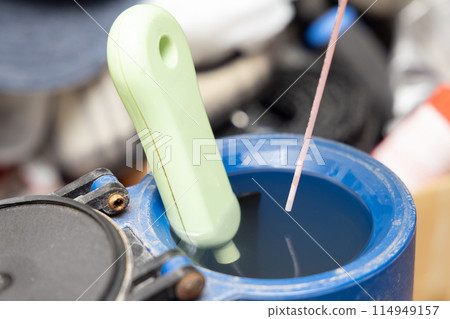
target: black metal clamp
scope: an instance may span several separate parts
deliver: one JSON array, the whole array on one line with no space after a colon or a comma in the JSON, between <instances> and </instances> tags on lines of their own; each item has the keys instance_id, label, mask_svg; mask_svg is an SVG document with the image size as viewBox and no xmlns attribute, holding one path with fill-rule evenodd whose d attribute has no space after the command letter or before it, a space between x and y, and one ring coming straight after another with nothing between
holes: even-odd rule
<instances>
[{"instance_id":1,"label":"black metal clamp","mask_svg":"<svg viewBox=\"0 0 450 319\"><path fill-rule=\"evenodd\" d=\"M175 266L170 272L162 273L162 267L168 262L183 255L179 250L170 250L156 257L152 256L146 248L130 229L124 229L133 253L133 274L131 286L126 298L128 300L195 300L200 296L205 284L205 278L193 265L186 263ZM98 168L61 188L52 194L58 196L72 199L101 211L110 216L114 216L123 212L129 204L129 194L127 190L107 168Z\"/></svg>"},{"instance_id":2,"label":"black metal clamp","mask_svg":"<svg viewBox=\"0 0 450 319\"><path fill-rule=\"evenodd\" d=\"M152 257L145 248L129 229L124 230L132 247L134 262L133 277L130 291L126 299L131 300L194 300L198 298L202 292L205 284L205 278L193 265L187 264L182 264L175 266L171 272L163 273L162 269L165 264L180 257L184 257L179 250L170 250L156 257Z\"/></svg>"},{"instance_id":3,"label":"black metal clamp","mask_svg":"<svg viewBox=\"0 0 450 319\"><path fill-rule=\"evenodd\" d=\"M117 179L109 169L103 168L98 168L86 174L56 191L52 194L62 197L70 198L85 204L106 214L111 216L119 214L125 210L129 203L129 194L127 190ZM109 177L108 182L93 189L93 185L100 177Z\"/></svg>"}]
</instances>

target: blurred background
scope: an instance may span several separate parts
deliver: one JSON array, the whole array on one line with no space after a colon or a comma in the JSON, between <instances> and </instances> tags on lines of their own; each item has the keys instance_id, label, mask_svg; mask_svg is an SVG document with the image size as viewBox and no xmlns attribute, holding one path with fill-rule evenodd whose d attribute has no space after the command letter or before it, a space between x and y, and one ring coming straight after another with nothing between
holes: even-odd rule
<instances>
[{"instance_id":1,"label":"blurred background","mask_svg":"<svg viewBox=\"0 0 450 319\"><path fill-rule=\"evenodd\" d=\"M205 106L216 137L247 133L280 131L304 134L324 55L335 17L337 0L248 0L244 1L170 0L139 1L135 0L1 0L0 7L0 199L33 194L47 194L97 167L108 167L127 186L138 183L145 173L145 168L132 166L127 159L127 141L133 140L136 132L108 74L106 62L107 32L120 12L137 3L154 3L166 8L181 24L189 41ZM450 255L446 253L450 246L450 61L450 42L447 34L450 29L450 0L351 0L345 16L315 130L314 135L342 142L372 154L398 174L412 192L418 208L418 223L415 295L416 300L450 300Z\"/></svg>"}]
</instances>

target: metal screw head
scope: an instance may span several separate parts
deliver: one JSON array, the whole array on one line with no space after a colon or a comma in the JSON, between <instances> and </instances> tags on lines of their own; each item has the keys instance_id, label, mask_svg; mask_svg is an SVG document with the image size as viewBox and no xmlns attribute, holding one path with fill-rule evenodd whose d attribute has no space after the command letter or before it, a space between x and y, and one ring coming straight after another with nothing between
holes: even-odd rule
<instances>
[{"instance_id":1,"label":"metal screw head","mask_svg":"<svg viewBox=\"0 0 450 319\"><path fill-rule=\"evenodd\" d=\"M192 272L183 277L178 283L175 288L175 294L178 299L183 301L196 300L200 295L204 287L205 283L205 279L202 274L196 272Z\"/></svg>"},{"instance_id":2,"label":"metal screw head","mask_svg":"<svg viewBox=\"0 0 450 319\"><path fill-rule=\"evenodd\" d=\"M108 199L108 205L111 210L116 211L120 211L124 209L125 207L126 201L124 197L121 194L117 193L113 193Z\"/></svg>"}]
</instances>

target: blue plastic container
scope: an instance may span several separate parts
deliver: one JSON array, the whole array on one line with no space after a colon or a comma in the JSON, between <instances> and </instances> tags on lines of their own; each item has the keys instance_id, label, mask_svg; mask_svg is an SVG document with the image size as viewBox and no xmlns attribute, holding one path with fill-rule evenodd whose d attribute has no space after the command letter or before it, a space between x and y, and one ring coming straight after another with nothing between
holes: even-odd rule
<instances>
[{"instance_id":1,"label":"blue plastic container","mask_svg":"<svg viewBox=\"0 0 450 319\"><path fill-rule=\"evenodd\" d=\"M202 265L213 269L198 266L206 278L206 287L201 298L207 300L412 300L416 217L414 203L406 187L391 171L368 155L345 145L317 138L313 139L306 162L294 208L290 215L283 210L302 139L300 135L284 134L256 134L226 138L218 142L225 166L237 195L257 191L261 193L259 208L251 213L244 212L236 243L242 254L240 267L244 270L243 276L230 275L229 269L216 265L203 257ZM176 248L153 177L149 174L141 183L130 188L130 211L114 219L120 226L130 228L156 256L167 250ZM184 258L165 264L164 273L170 272L171 267L178 267L189 260Z\"/></svg>"}]
</instances>

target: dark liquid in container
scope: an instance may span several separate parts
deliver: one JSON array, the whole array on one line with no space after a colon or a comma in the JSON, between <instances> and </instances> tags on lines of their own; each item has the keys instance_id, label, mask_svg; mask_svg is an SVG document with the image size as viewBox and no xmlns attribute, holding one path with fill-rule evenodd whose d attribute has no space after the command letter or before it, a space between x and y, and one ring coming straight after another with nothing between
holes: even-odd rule
<instances>
[{"instance_id":1,"label":"dark liquid in container","mask_svg":"<svg viewBox=\"0 0 450 319\"><path fill-rule=\"evenodd\" d=\"M344 266L361 254L369 242L372 230L372 218L368 208L360 198L348 188L329 179L306 173L302 175L293 209L288 216L252 179L257 182L284 208L293 174L286 171L249 172L230 175L230 182L239 196L241 207L241 224L234 241L241 254L240 259L234 263L226 265L217 263L211 251L204 251L191 247L182 247L185 252L198 264L211 270L231 275L254 278L275 279L308 276L339 268L338 264ZM175 238L175 242L180 244L179 240Z\"/></svg>"}]
</instances>

